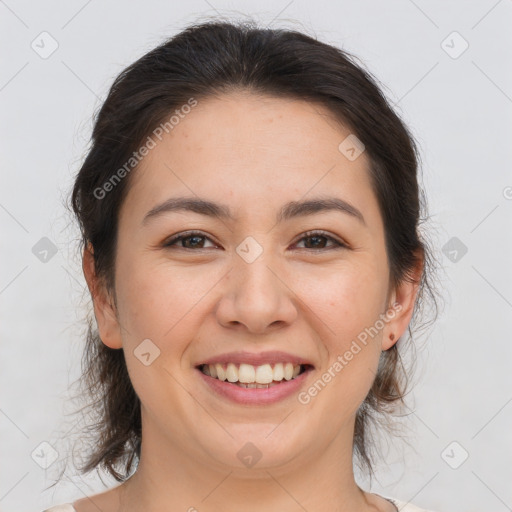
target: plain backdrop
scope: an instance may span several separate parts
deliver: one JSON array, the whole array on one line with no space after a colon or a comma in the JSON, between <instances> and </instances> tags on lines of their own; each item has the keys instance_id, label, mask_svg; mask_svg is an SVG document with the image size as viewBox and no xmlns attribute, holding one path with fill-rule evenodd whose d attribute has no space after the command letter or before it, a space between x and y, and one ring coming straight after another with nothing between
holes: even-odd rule
<instances>
[{"instance_id":1,"label":"plain backdrop","mask_svg":"<svg viewBox=\"0 0 512 512\"><path fill-rule=\"evenodd\" d=\"M435 250L443 266L442 291L446 301L438 321L418 354L418 370L407 417L408 442L393 439L370 490L440 512L511 511L512 409L512 268L512 176L511 172L512 54L512 2L508 0L457 1L393 0L334 1L328 0L238 1L219 0L102 2L98 0L45 1L1 0L0 5L0 32L2 55L0 78L1 133L0 242L1 371L0 434L0 511L39 512L50 505L74 500L105 489L98 476L80 477L67 472L61 484L44 491L58 476L57 467L65 459L70 421L69 386L79 374L83 340L81 320L88 307L76 246L77 230L63 204L88 146L92 117L119 72L164 39L206 16L224 15L236 19L248 15L266 25L299 29L356 54L379 80L420 144L423 162L423 180L429 201ZM45 468L52 457L54 449L58 460Z\"/></svg>"}]
</instances>

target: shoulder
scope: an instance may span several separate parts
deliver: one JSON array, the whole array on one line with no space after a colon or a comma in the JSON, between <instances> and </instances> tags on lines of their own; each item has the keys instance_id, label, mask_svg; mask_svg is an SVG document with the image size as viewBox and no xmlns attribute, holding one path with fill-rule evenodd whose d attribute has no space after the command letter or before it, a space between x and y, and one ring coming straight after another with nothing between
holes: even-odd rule
<instances>
[{"instance_id":1,"label":"shoulder","mask_svg":"<svg viewBox=\"0 0 512 512\"><path fill-rule=\"evenodd\" d=\"M385 498L387 499L396 505L399 511L400 512L433 512L435 511L425 509L417 506L409 502L405 502L401 500L399 500L395 498Z\"/></svg>"},{"instance_id":2,"label":"shoulder","mask_svg":"<svg viewBox=\"0 0 512 512\"><path fill-rule=\"evenodd\" d=\"M71 503L64 503L66 504L57 505L49 508L41 512L77 512Z\"/></svg>"}]
</instances>

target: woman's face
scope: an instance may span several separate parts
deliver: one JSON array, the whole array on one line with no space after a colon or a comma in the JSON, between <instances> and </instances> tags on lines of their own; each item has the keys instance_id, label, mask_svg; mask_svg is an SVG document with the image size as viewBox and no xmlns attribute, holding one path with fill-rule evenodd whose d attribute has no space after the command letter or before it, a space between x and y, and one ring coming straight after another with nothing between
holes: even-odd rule
<instances>
[{"instance_id":1,"label":"woman's face","mask_svg":"<svg viewBox=\"0 0 512 512\"><path fill-rule=\"evenodd\" d=\"M249 467L247 455L259 458L258 468L310 462L336 440L351 444L355 414L373 383L381 351L392 346L391 332L397 340L409 323L414 298L409 289L388 290L389 272L382 219L370 184L367 154L350 150L349 132L335 123L327 110L311 103L238 93L200 101L147 155L131 177L130 188L120 212L115 277L116 284L117 316L108 313L108 307L94 302L102 342L113 348L123 347L130 377L142 404L144 439L165 443L213 467ZM197 366L218 356L225 362L268 363L306 361L309 369L296 383L286 380L268 389L246 389L208 377ZM231 218L212 215L213 210L162 209L149 217L147 213L170 199L185 198L214 202L221 212L230 212ZM352 214L339 208L294 210L293 205L320 199L344 201L352 206ZM190 237L166 246L173 236L192 230L198 232ZM402 309L388 310L394 301L402 301ZM272 359L270 350L287 353ZM252 365L243 370L251 378ZM251 359L250 355L262 355L262 360ZM286 385L290 391L275 391Z\"/></svg>"}]
</instances>

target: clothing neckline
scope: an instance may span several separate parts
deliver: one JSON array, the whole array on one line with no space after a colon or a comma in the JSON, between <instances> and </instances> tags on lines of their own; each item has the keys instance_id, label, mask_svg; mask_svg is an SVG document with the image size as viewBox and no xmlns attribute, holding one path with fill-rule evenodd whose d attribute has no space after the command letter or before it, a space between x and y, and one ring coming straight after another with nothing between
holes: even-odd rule
<instances>
[{"instance_id":1,"label":"clothing neckline","mask_svg":"<svg viewBox=\"0 0 512 512\"><path fill-rule=\"evenodd\" d=\"M393 498L387 497L377 493L369 493L378 496L382 498L391 503L395 507L396 511L397 512L399 512L399 507L398 509L399 502ZM69 504L72 508L73 512L77 512L74 506L74 502L69 503Z\"/></svg>"},{"instance_id":2,"label":"clothing neckline","mask_svg":"<svg viewBox=\"0 0 512 512\"><path fill-rule=\"evenodd\" d=\"M369 493L378 496L389 502L395 507L396 511L397 512L399 512L397 500L382 495L377 493Z\"/></svg>"}]
</instances>

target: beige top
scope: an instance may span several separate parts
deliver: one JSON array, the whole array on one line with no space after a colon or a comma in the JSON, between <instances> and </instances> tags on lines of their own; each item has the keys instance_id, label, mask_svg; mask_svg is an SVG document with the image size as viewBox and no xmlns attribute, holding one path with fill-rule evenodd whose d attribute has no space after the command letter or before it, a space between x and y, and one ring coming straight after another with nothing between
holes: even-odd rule
<instances>
[{"instance_id":1,"label":"beige top","mask_svg":"<svg viewBox=\"0 0 512 512\"><path fill-rule=\"evenodd\" d=\"M397 508L398 512L434 512L419 507L411 503L402 501L397 499L383 496L379 495L383 498L393 503ZM67 503L52 507L43 511L44 512L77 512L71 503Z\"/></svg>"}]
</instances>

